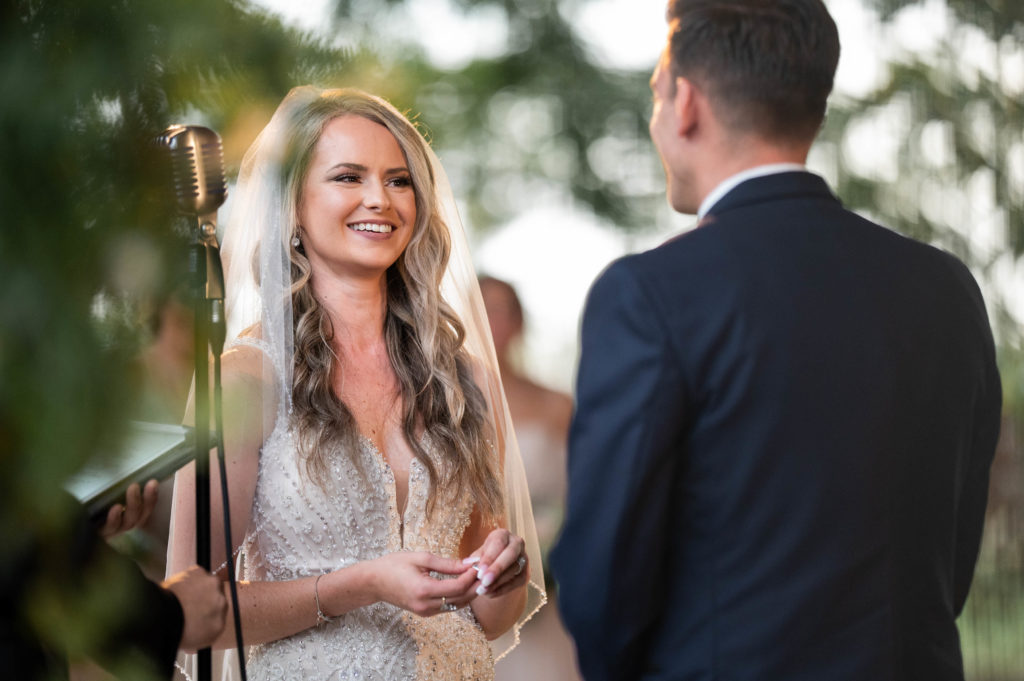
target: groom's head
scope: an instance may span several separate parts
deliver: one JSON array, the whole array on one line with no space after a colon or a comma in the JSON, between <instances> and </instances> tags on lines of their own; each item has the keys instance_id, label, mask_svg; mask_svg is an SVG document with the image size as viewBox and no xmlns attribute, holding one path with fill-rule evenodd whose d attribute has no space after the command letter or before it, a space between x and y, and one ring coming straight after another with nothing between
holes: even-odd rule
<instances>
[{"instance_id":1,"label":"groom's head","mask_svg":"<svg viewBox=\"0 0 1024 681\"><path fill-rule=\"evenodd\" d=\"M803 162L821 125L838 60L839 46L837 29L821 0L671 0L668 8L669 34L666 48L651 80L654 102L649 130L667 171L669 202L679 212L695 213L704 197L723 179L743 169L768 163Z\"/></svg>"},{"instance_id":2,"label":"groom's head","mask_svg":"<svg viewBox=\"0 0 1024 681\"><path fill-rule=\"evenodd\" d=\"M667 52L671 77L685 78L703 91L720 121L738 134L753 134L780 143L813 141L824 119L827 98L832 88L840 50L836 25L821 0L671 0L668 7L669 37Z\"/></svg>"}]
</instances>

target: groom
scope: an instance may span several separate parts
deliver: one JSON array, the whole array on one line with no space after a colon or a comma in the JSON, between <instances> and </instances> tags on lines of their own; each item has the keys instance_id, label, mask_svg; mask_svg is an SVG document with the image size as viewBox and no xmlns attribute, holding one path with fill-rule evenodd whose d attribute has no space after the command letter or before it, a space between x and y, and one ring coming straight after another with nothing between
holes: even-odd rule
<instances>
[{"instance_id":1,"label":"groom","mask_svg":"<svg viewBox=\"0 0 1024 681\"><path fill-rule=\"evenodd\" d=\"M980 290L964 265L944 252L897 235L844 209L823 180L803 165L823 118L839 54L837 29L821 0L675 0L669 5L670 39L651 81L654 98L650 132L664 163L672 208L700 216L699 227L648 252L619 259L595 281L586 306L570 452L568 516L553 561L564 619L575 640L586 680L961 680L964 676L955 620L967 596L980 543L990 464L998 434L1001 394L990 330Z\"/></svg>"}]
</instances>

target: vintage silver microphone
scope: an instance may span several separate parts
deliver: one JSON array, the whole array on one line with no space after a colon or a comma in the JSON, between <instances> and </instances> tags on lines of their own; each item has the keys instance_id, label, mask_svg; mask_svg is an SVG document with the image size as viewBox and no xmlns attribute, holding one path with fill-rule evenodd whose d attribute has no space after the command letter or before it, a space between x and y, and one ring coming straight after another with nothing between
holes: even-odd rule
<instances>
[{"instance_id":1,"label":"vintage silver microphone","mask_svg":"<svg viewBox=\"0 0 1024 681\"><path fill-rule=\"evenodd\" d=\"M180 212L197 218L201 242L207 246L206 266L207 270L205 297L209 300L221 300L220 306L215 305L214 314L223 317L224 282L216 235L217 211L226 200L227 194L222 143L218 134L209 128L191 125L175 125L166 129L159 138L160 143L167 148L170 156L172 180L177 205Z\"/></svg>"},{"instance_id":2,"label":"vintage silver microphone","mask_svg":"<svg viewBox=\"0 0 1024 681\"><path fill-rule=\"evenodd\" d=\"M222 145L219 135L208 127L175 125L166 129L159 139L171 154L173 182L179 208L183 214L198 216L200 220L207 218L215 218L216 211L224 202L227 196Z\"/></svg>"}]
</instances>

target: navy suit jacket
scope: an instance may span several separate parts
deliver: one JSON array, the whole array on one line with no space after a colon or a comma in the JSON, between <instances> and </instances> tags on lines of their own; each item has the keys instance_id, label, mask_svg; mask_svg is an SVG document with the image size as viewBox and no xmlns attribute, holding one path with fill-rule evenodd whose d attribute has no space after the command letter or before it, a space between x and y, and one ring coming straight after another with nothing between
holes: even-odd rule
<instances>
[{"instance_id":1,"label":"navy suit jacket","mask_svg":"<svg viewBox=\"0 0 1024 681\"><path fill-rule=\"evenodd\" d=\"M956 619L968 592L980 541L991 462L999 429L1001 390L985 306L975 281L962 262L939 250L906 238L844 210L822 179L810 173L790 172L748 180L725 195L699 227L648 252L615 261L593 285L584 314L576 409L570 437L568 511L563 533L552 559L563 616L576 644L586 680L960 680L963 674Z\"/></svg>"}]
</instances>

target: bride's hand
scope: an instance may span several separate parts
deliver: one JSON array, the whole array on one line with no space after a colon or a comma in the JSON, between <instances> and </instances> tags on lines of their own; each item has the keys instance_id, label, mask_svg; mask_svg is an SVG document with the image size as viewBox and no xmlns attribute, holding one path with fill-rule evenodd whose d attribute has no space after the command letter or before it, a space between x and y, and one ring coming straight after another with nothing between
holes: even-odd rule
<instances>
[{"instance_id":1,"label":"bride's hand","mask_svg":"<svg viewBox=\"0 0 1024 681\"><path fill-rule=\"evenodd\" d=\"M377 600L387 602L424 617L435 615L468 605L477 595L476 590L477 573L470 566L457 559L443 558L427 552L398 552L383 556L372 561L373 584ZM456 576L450 579L437 579L430 572Z\"/></svg>"},{"instance_id":2,"label":"bride's hand","mask_svg":"<svg viewBox=\"0 0 1024 681\"><path fill-rule=\"evenodd\" d=\"M481 581L475 593L492 597L501 596L526 584L529 577L530 567L526 556L524 540L506 529L499 528L490 532L481 547L472 553L464 562L473 565Z\"/></svg>"}]
</instances>

